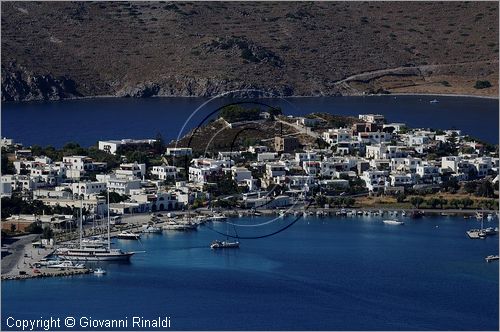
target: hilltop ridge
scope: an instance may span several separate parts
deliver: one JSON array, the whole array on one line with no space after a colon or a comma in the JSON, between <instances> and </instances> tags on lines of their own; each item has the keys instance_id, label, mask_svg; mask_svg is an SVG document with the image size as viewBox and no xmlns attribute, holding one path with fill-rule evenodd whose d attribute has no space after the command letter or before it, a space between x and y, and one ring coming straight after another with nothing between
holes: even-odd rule
<instances>
[{"instance_id":1,"label":"hilltop ridge","mask_svg":"<svg viewBox=\"0 0 500 332\"><path fill-rule=\"evenodd\" d=\"M316 96L357 95L375 93L425 93L494 96L498 95L498 2L164 2L2 2L2 11L2 101L45 100L100 96L140 97L163 96L212 96L228 91L242 89L255 89L282 96ZM488 81L492 87L478 89L473 86L478 81Z\"/></svg>"}]
</instances>

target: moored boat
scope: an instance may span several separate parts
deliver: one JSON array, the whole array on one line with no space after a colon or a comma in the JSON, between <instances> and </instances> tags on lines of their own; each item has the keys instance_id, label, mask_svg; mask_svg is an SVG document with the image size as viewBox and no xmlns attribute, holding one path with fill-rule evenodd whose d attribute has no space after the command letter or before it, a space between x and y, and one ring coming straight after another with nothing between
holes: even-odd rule
<instances>
[{"instance_id":1,"label":"moored boat","mask_svg":"<svg viewBox=\"0 0 500 332\"><path fill-rule=\"evenodd\" d=\"M404 222L403 221L393 220L383 220L383 223L389 225L404 225Z\"/></svg>"},{"instance_id":2,"label":"moored boat","mask_svg":"<svg viewBox=\"0 0 500 332\"><path fill-rule=\"evenodd\" d=\"M210 246L211 249L218 249L235 248L239 248L239 242L237 241L233 242L216 240L212 242Z\"/></svg>"},{"instance_id":3,"label":"moored boat","mask_svg":"<svg viewBox=\"0 0 500 332\"><path fill-rule=\"evenodd\" d=\"M118 233L116 237L119 239L128 240L139 240L140 238L140 234L135 233L128 231L123 231L119 233Z\"/></svg>"},{"instance_id":4,"label":"moored boat","mask_svg":"<svg viewBox=\"0 0 500 332\"><path fill-rule=\"evenodd\" d=\"M162 232L162 228L154 225L153 223L150 223L142 225L142 233L160 233Z\"/></svg>"},{"instance_id":5,"label":"moored boat","mask_svg":"<svg viewBox=\"0 0 500 332\"><path fill-rule=\"evenodd\" d=\"M486 262L488 262L488 263L492 261L499 260L499 255L490 255L485 258Z\"/></svg>"},{"instance_id":6,"label":"moored boat","mask_svg":"<svg viewBox=\"0 0 500 332\"><path fill-rule=\"evenodd\" d=\"M46 267L51 268L70 269L83 269L86 267L82 264L75 263L71 261L62 261L61 263L49 265Z\"/></svg>"}]
</instances>

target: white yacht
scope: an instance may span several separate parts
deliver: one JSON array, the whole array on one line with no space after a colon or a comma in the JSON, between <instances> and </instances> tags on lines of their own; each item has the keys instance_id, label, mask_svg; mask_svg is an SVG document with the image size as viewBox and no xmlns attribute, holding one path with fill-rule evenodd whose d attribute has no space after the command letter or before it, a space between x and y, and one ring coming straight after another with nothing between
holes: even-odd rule
<instances>
[{"instance_id":1,"label":"white yacht","mask_svg":"<svg viewBox=\"0 0 500 332\"><path fill-rule=\"evenodd\" d=\"M383 223L389 225L404 225L404 222L403 221L393 220L383 220Z\"/></svg>"}]
</instances>

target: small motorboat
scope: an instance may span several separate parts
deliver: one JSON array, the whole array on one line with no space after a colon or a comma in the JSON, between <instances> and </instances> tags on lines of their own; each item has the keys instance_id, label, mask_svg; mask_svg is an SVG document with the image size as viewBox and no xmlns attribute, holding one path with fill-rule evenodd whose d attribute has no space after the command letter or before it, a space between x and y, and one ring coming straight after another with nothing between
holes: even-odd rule
<instances>
[{"instance_id":1,"label":"small motorboat","mask_svg":"<svg viewBox=\"0 0 500 332\"><path fill-rule=\"evenodd\" d=\"M216 240L212 242L210 246L211 249L216 249L235 248L239 248L239 242L237 241L235 242L223 241Z\"/></svg>"},{"instance_id":2,"label":"small motorboat","mask_svg":"<svg viewBox=\"0 0 500 332\"><path fill-rule=\"evenodd\" d=\"M140 238L140 234L138 234L128 231L123 231L119 233L118 232L117 237L118 239L131 240L139 240Z\"/></svg>"},{"instance_id":3,"label":"small motorboat","mask_svg":"<svg viewBox=\"0 0 500 332\"><path fill-rule=\"evenodd\" d=\"M485 258L486 262L488 262L488 263L492 261L499 260L499 255L490 255Z\"/></svg>"},{"instance_id":4,"label":"small motorboat","mask_svg":"<svg viewBox=\"0 0 500 332\"><path fill-rule=\"evenodd\" d=\"M389 225L404 225L404 222L402 221L394 220L390 219L392 220L383 220L383 223Z\"/></svg>"},{"instance_id":5,"label":"small motorboat","mask_svg":"<svg viewBox=\"0 0 500 332\"><path fill-rule=\"evenodd\" d=\"M98 268L92 272L97 275L103 275L107 273L106 270L105 270L101 268Z\"/></svg>"},{"instance_id":6,"label":"small motorboat","mask_svg":"<svg viewBox=\"0 0 500 332\"><path fill-rule=\"evenodd\" d=\"M438 103L440 102L436 99L434 99L429 102L432 104Z\"/></svg>"}]
</instances>

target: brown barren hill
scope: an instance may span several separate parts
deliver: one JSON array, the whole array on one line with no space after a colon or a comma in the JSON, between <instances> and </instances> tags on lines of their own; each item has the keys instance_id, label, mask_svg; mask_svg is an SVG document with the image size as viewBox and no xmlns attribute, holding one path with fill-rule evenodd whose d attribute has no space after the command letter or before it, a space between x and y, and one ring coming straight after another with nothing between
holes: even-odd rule
<instances>
[{"instance_id":1,"label":"brown barren hill","mask_svg":"<svg viewBox=\"0 0 500 332\"><path fill-rule=\"evenodd\" d=\"M466 94L482 96L497 96L498 89L498 2L176 2L1 2L1 45L2 101L53 99L99 96L210 96L236 89L257 89L283 96L313 96L356 95L370 93L411 93ZM489 81L484 84L475 87L477 81Z\"/></svg>"}]
</instances>

